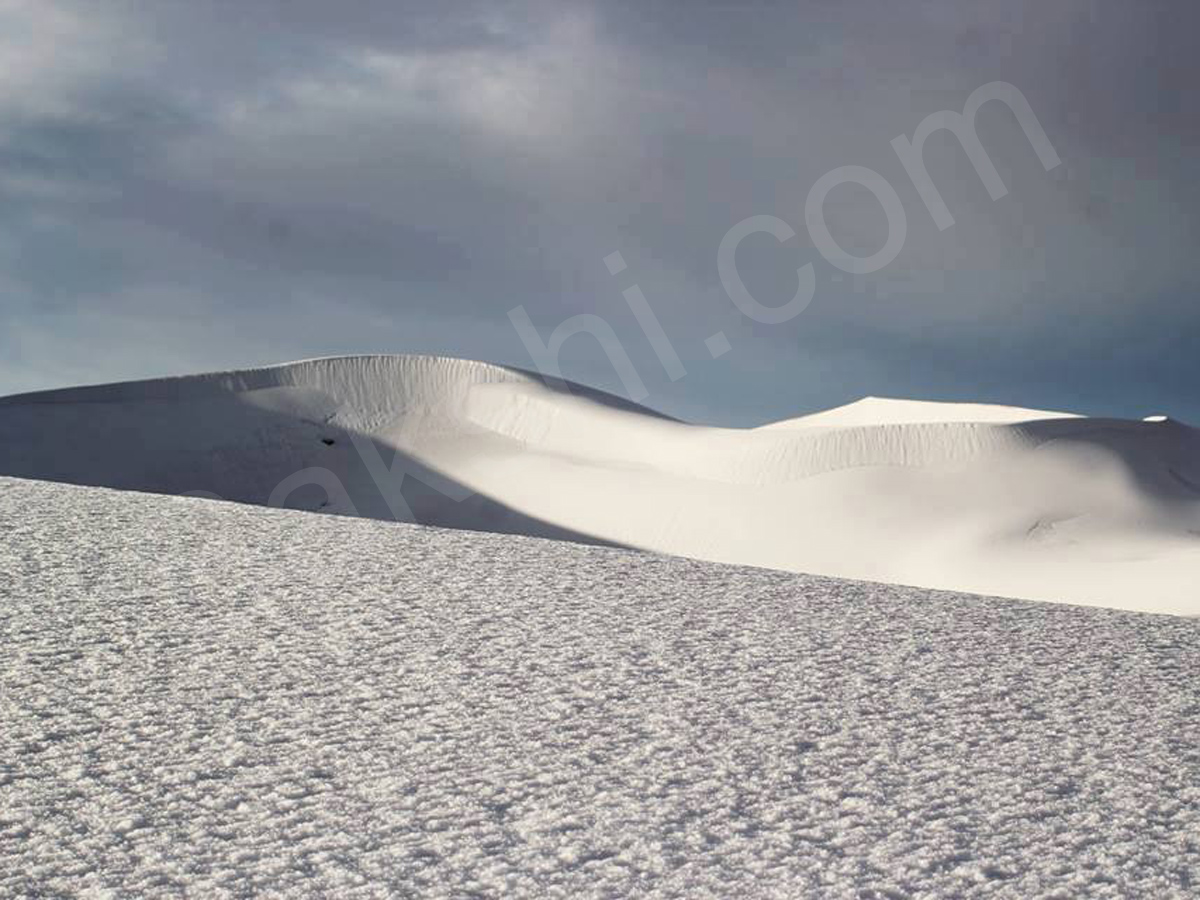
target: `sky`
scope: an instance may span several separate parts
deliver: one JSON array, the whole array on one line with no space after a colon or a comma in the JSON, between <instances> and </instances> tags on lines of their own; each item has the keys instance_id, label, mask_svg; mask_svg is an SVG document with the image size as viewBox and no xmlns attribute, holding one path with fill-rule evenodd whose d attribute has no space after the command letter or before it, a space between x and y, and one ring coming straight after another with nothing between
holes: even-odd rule
<instances>
[{"instance_id":1,"label":"sky","mask_svg":"<svg viewBox=\"0 0 1200 900\"><path fill-rule=\"evenodd\" d=\"M1200 226L1200 58L1194 52L1200 7L1189 0L980 0L904 0L511 2L342 0L0 0L0 393L230 368L336 354L422 352L538 367L510 313L519 307L540 341L586 323L558 348L564 376L628 395L633 367L641 403L695 421L747 426L872 396L981 401L1132 417L1164 413L1200 424ZM1007 192L994 200L957 137L943 129L927 137L921 158L954 223L940 230L891 142L940 111L962 112L973 91L999 80L1023 96L1060 162L1047 170L1013 112L999 100L981 106L974 127ZM750 217L771 217L779 234L750 230L732 255L736 273L760 310L785 307L807 270L813 293L781 322L751 318L734 301L718 260L723 239ZM816 214L842 258L812 232L812 189L833 172ZM876 192L836 172L872 170ZM886 263L854 273L844 255Z\"/></svg>"}]
</instances>

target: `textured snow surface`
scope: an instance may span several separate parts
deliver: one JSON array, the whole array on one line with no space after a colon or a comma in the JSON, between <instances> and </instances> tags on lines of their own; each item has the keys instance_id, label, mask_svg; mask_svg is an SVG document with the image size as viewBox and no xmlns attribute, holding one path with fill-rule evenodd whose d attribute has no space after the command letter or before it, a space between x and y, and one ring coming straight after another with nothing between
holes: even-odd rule
<instances>
[{"instance_id":1,"label":"textured snow surface","mask_svg":"<svg viewBox=\"0 0 1200 900\"><path fill-rule=\"evenodd\" d=\"M4 479L0 491L0 896L256 895L511 897L1195 897L1200 886L1200 622L1192 619L956 595L750 569L519 537L441 530L197 500Z\"/></svg>"}]
</instances>

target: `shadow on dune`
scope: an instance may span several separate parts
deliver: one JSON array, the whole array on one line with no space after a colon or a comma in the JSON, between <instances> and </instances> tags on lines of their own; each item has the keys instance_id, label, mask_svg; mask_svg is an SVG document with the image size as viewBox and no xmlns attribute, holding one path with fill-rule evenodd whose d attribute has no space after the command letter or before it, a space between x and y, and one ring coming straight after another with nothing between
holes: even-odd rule
<instances>
[{"instance_id":1,"label":"shadow on dune","mask_svg":"<svg viewBox=\"0 0 1200 900\"><path fill-rule=\"evenodd\" d=\"M186 379L151 383L135 398L108 385L0 399L0 475L172 495L209 496L229 501L459 529L518 534L606 546L620 545L532 517L453 481L375 437L314 418L267 408L250 400L252 395Z\"/></svg>"},{"instance_id":2,"label":"shadow on dune","mask_svg":"<svg viewBox=\"0 0 1200 900\"><path fill-rule=\"evenodd\" d=\"M1167 504L1193 503L1200 498L1200 430L1171 419L1153 422L1117 419L1087 418L1083 419L1055 419L1023 423L1014 427L1035 442L1039 450L1067 446L1100 453L1120 465L1142 494Z\"/></svg>"}]
</instances>

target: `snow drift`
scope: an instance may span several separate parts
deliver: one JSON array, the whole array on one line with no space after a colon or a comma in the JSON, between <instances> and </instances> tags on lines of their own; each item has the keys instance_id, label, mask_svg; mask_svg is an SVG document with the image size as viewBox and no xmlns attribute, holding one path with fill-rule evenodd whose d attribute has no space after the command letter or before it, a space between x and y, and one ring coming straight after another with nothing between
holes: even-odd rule
<instances>
[{"instance_id":1,"label":"snow drift","mask_svg":"<svg viewBox=\"0 0 1200 900\"><path fill-rule=\"evenodd\" d=\"M314 360L260 369L27 394L0 400L0 474L171 494L196 494L252 503L457 527L608 543L711 560L971 592L1186 614L1200 613L1193 585L1200 568L1200 431L1169 419L1135 422L1004 407L869 399L837 409L753 429L709 428L680 423L610 395L573 385L552 388L530 373L477 362L420 356L371 356Z\"/></svg>"}]
</instances>

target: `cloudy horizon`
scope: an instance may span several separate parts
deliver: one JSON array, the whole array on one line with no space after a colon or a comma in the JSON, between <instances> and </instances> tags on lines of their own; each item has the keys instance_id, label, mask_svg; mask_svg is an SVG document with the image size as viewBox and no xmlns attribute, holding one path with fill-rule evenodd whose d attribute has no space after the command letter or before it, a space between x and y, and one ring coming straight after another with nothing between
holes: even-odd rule
<instances>
[{"instance_id":1,"label":"cloudy horizon","mask_svg":"<svg viewBox=\"0 0 1200 900\"><path fill-rule=\"evenodd\" d=\"M471 357L532 369L535 364L508 315L522 306L543 340L572 315L599 315L613 330L645 385L647 406L699 421L750 425L875 395L990 402L1134 417L1164 412L1200 424L1197 279L1200 67L1189 44L1200 23L1194 4L1081 0L1058 3L799 3L571 2L437 3L130 0L0 0L0 394L343 354L412 352ZM906 219L903 247L879 271L849 275L824 260L805 225L805 198L821 176L844 165L870 167L895 189ZM923 159L955 222L940 231L891 144L938 110L962 111L971 91L996 80L1013 84L1028 101L1062 163L1047 171L1010 110L991 102L977 116L978 132L1008 192L994 201L957 141L945 130L929 137ZM775 216L797 233L787 241L752 234L736 255L745 288L765 306L779 307L795 293L798 267L813 264L815 295L802 313L778 325L749 320L731 300L718 275L718 245L733 226L751 216ZM832 236L845 251L866 258L886 244L888 221L867 187L836 185L822 208ZM595 339L578 335L561 348L565 376L623 394L622 381ZM686 374L675 379L623 292L639 286ZM715 357L706 340L720 332L731 348Z\"/></svg>"}]
</instances>

